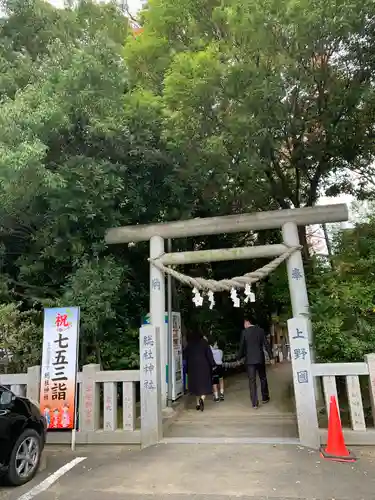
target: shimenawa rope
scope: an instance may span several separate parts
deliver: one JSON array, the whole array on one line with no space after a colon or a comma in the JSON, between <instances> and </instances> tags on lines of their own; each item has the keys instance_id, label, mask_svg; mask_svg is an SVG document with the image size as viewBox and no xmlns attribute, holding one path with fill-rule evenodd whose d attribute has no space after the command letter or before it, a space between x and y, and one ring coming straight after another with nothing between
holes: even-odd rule
<instances>
[{"instance_id":1,"label":"shimenawa rope","mask_svg":"<svg viewBox=\"0 0 375 500\"><path fill-rule=\"evenodd\" d=\"M301 249L300 245L296 246L288 247L288 250L258 270L248 273L242 276L236 277L230 279L216 280L200 278L193 278L177 271L169 266L165 266L158 258L154 259L148 259L151 264L163 272L168 274L182 283L198 290L217 292L224 291L229 291L233 288L244 288L248 284L250 285L263 279L273 272L277 267L296 251Z\"/></svg>"}]
</instances>

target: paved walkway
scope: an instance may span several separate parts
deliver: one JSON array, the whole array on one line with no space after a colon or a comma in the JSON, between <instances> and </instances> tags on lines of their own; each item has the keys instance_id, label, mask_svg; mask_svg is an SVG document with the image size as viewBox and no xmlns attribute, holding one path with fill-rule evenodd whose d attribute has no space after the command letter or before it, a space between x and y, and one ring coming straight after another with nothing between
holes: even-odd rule
<instances>
[{"instance_id":1,"label":"paved walkway","mask_svg":"<svg viewBox=\"0 0 375 500\"><path fill-rule=\"evenodd\" d=\"M265 439L278 438L285 439L298 437L296 421L294 410L294 400L292 390L292 373L290 363L268 366L268 377L271 400L267 405L261 406L257 411L251 408L247 375L243 373L229 377L226 382L225 402L214 403L211 398L207 400L204 413L195 410L195 399L191 398L187 411L182 412L178 419L171 425L166 434L167 441L171 438L187 438L191 440L195 438L236 438Z\"/></svg>"},{"instance_id":2,"label":"paved walkway","mask_svg":"<svg viewBox=\"0 0 375 500\"><path fill-rule=\"evenodd\" d=\"M229 500L235 499L254 500L370 500L375 496L375 452L370 449L354 450L360 458L356 464L342 464L323 461L318 453L298 446L285 445L188 445L163 444L141 451L134 448L97 446L93 447L80 447L75 455L88 458L63 476L46 491L36 495L34 500L80 500L88 498L92 500ZM3 500L16 500L28 489L24 487L0 497ZM44 477L42 473L34 481L39 481Z\"/></svg>"}]
</instances>

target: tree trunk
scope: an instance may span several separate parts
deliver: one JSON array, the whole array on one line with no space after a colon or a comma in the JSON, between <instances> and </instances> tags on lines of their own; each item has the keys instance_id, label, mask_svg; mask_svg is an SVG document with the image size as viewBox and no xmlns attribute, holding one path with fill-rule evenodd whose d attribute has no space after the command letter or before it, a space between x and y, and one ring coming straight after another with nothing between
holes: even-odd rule
<instances>
[{"instance_id":1,"label":"tree trunk","mask_svg":"<svg viewBox=\"0 0 375 500\"><path fill-rule=\"evenodd\" d=\"M96 333L94 333L93 338L93 339L95 350L97 364L101 365L100 366L100 369L102 369L102 362L100 349L100 345L98 341Z\"/></svg>"},{"instance_id":2,"label":"tree trunk","mask_svg":"<svg viewBox=\"0 0 375 500\"><path fill-rule=\"evenodd\" d=\"M302 247L301 251L304 262L309 262L311 255L310 257L309 247L307 239L306 228L305 226L299 226L298 229L298 233L300 244Z\"/></svg>"},{"instance_id":3,"label":"tree trunk","mask_svg":"<svg viewBox=\"0 0 375 500\"><path fill-rule=\"evenodd\" d=\"M87 346L84 335L83 334L83 330L81 327L80 344L80 363L82 368L86 363L87 359Z\"/></svg>"},{"instance_id":4,"label":"tree trunk","mask_svg":"<svg viewBox=\"0 0 375 500\"><path fill-rule=\"evenodd\" d=\"M336 269L335 268L335 267L333 259L333 253L331 244L326 224L322 224L323 231L327 249L328 255L328 260L330 264L332 270Z\"/></svg>"}]
</instances>

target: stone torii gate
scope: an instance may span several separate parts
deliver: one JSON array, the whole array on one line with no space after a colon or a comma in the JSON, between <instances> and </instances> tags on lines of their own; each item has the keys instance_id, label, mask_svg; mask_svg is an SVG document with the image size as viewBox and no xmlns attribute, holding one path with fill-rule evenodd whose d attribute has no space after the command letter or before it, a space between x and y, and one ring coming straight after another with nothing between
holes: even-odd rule
<instances>
[{"instance_id":1,"label":"stone torii gate","mask_svg":"<svg viewBox=\"0 0 375 500\"><path fill-rule=\"evenodd\" d=\"M143 447L155 444L162 439L162 410L166 405L166 377L165 373L167 332L165 326L165 273L169 273L184 283L202 290L220 291L235 288L241 288L262 278L286 259L289 286L293 316L288 322L289 337L292 356L293 377L299 435L301 444L317 448L320 444L311 363L314 356L310 356L312 338L311 327L309 320L309 305L298 231L298 226L303 226L348 221L348 210L346 204L337 204L304 208L195 219L155 224L128 226L108 229L105 239L107 244L120 244L150 241L150 324L141 328L140 335L141 370L141 438ZM165 239L182 238L203 235L256 231L279 228L282 230L283 244L202 251L165 253L164 245ZM243 276L217 282L201 279L194 279L177 272L169 266L203 262L259 258L275 258L272 262L260 270ZM153 364L145 363L144 357L155 360Z\"/></svg>"}]
</instances>

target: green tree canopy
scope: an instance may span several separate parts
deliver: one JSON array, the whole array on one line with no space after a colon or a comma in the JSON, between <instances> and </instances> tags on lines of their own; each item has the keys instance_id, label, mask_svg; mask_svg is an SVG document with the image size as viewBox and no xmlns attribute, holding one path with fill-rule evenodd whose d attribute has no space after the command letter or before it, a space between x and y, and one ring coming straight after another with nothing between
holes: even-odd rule
<instances>
[{"instance_id":1,"label":"green tree canopy","mask_svg":"<svg viewBox=\"0 0 375 500\"><path fill-rule=\"evenodd\" d=\"M126 331L130 332L132 349L135 345L131 330L139 321L145 305L148 269L145 248L135 249L130 255L128 249L120 249L112 259L104 243L104 232L110 227L122 224L161 220L176 209L181 201L180 186L174 176L175 165L160 139L161 108L154 99L149 107L146 93L140 98L128 92L128 72L122 56L127 30L127 20L114 5L98 5L82 1L76 9L56 10L43 2L37 1L8 3L8 17L3 20L0 35L12 50L10 60L25 57L33 73L27 82L19 81L16 92L9 91L1 103L0 124L0 173L2 264L3 280L12 298L25 300L24 308L36 301L40 304L79 303L82 309L83 357L98 353L98 341L111 343L111 352L123 353L127 346L121 347ZM32 19L22 31L25 19Z\"/></svg>"},{"instance_id":2,"label":"green tree canopy","mask_svg":"<svg viewBox=\"0 0 375 500\"><path fill-rule=\"evenodd\" d=\"M199 179L212 186L226 186L229 191L235 186L237 204L242 208L272 206L284 208L315 204L320 194L329 186L334 193L350 188L341 175L345 172L357 170L359 164L368 173L372 157L374 96L372 77L374 62L371 49L374 38L374 4L370 0L357 4L347 0L334 1L253 1L183 0L177 3L172 0L150 0L143 14L144 34L126 45L126 59L130 67L133 85L145 87L162 97L165 111L165 136L172 148L182 151L188 165L186 176L189 180Z\"/></svg>"},{"instance_id":3,"label":"green tree canopy","mask_svg":"<svg viewBox=\"0 0 375 500\"><path fill-rule=\"evenodd\" d=\"M362 223L357 223L354 228L339 232L334 239L334 246L333 269L324 264L317 268L310 294L314 324L317 353L321 361L362 361L365 354L375 351L375 286L374 279L375 251L375 220L373 212L370 221Z\"/></svg>"}]
</instances>

